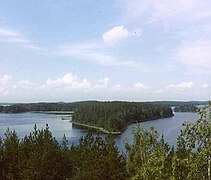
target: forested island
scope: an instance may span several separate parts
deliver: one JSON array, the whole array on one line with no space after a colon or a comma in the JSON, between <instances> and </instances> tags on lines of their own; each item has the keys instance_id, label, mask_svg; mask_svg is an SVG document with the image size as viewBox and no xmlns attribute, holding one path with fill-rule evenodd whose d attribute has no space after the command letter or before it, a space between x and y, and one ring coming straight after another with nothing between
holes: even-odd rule
<instances>
[{"instance_id":1,"label":"forested island","mask_svg":"<svg viewBox=\"0 0 211 180\"><path fill-rule=\"evenodd\" d=\"M162 118L172 117L173 115L172 109L168 106L160 104L153 103L133 102L96 102L89 104L90 103L84 104L75 109L72 120L72 122L78 125L94 127L100 130L107 132L120 133L126 129L127 125L131 124L131 123L157 119Z\"/></svg>"},{"instance_id":2,"label":"forested island","mask_svg":"<svg viewBox=\"0 0 211 180\"><path fill-rule=\"evenodd\" d=\"M192 104L183 104L179 106L176 106L174 109L175 112L196 112L198 108L194 105Z\"/></svg>"}]
</instances>

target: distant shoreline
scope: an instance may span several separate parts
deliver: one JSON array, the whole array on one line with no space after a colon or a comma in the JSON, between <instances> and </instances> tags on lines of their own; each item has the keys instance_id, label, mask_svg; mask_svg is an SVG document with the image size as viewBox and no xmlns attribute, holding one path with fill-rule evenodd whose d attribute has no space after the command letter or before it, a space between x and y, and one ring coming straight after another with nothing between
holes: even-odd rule
<instances>
[{"instance_id":1,"label":"distant shoreline","mask_svg":"<svg viewBox=\"0 0 211 180\"><path fill-rule=\"evenodd\" d=\"M75 112L73 111L31 111L31 113L40 113L49 114L62 115L71 115Z\"/></svg>"},{"instance_id":2,"label":"distant shoreline","mask_svg":"<svg viewBox=\"0 0 211 180\"><path fill-rule=\"evenodd\" d=\"M89 128L98 130L107 134L109 134L109 133L114 135L118 135L122 133L123 132L117 131L109 131L101 127L90 125L85 124L72 121L70 121L72 124L80 126Z\"/></svg>"}]
</instances>

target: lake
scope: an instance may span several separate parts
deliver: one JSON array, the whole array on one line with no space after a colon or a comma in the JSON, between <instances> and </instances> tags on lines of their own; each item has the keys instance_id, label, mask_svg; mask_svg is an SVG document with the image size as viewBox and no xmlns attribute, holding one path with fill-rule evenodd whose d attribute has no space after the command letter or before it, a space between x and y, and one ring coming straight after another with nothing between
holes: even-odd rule
<instances>
[{"instance_id":1,"label":"lake","mask_svg":"<svg viewBox=\"0 0 211 180\"><path fill-rule=\"evenodd\" d=\"M9 127L10 130L15 130L20 138L21 138L33 131L34 125L37 125L38 129L45 128L46 124L48 124L53 135L61 143L64 133L67 138L69 144L75 143L75 144L79 142L80 137L86 134L88 130L74 127L69 120L63 120L64 115L43 114L39 113L30 113L8 114L0 114L0 137L3 137L6 130ZM195 122L198 118L197 113L174 113L174 116L170 118L161 119L139 123L145 128L148 128L152 126L156 128L159 133L163 134L166 141L171 145L176 145L176 139L180 132L183 123L187 121L191 122ZM120 151L124 150L123 139L126 137L130 143L132 140L131 129L138 124L132 124L120 135L115 136L116 145L117 145ZM102 136L106 136L103 133Z\"/></svg>"}]
</instances>

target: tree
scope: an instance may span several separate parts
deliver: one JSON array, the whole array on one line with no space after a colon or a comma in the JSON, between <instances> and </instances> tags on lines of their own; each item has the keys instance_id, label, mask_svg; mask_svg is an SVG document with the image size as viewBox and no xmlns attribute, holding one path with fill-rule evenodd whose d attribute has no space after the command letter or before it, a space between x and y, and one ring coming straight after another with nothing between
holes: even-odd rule
<instances>
[{"instance_id":1,"label":"tree","mask_svg":"<svg viewBox=\"0 0 211 180\"><path fill-rule=\"evenodd\" d=\"M20 149L19 145L20 143L17 135L15 131L10 131L8 128L5 134L5 138L1 142L1 146L0 155L1 153L0 162L2 167L0 170L0 177L3 179L20 179L20 175L19 172L21 171L20 156Z\"/></svg>"},{"instance_id":2,"label":"tree","mask_svg":"<svg viewBox=\"0 0 211 180\"><path fill-rule=\"evenodd\" d=\"M167 157L169 151L169 147L168 146L164 141L163 137L159 137L159 135L156 130L152 127L149 131L144 129L140 126L138 126L133 129L133 142L134 143L130 144L126 142L125 145L128 154L127 163L127 171L129 175L130 179L138 180L159 179L164 179L168 177L164 172L165 172L165 161Z\"/></svg>"},{"instance_id":3,"label":"tree","mask_svg":"<svg viewBox=\"0 0 211 180\"><path fill-rule=\"evenodd\" d=\"M174 173L174 177L178 179L211 179L210 170L211 145L211 103L207 104L209 105L203 107L199 109L199 113L200 117L198 121L195 123L186 123L184 124L184 128L181 132L180 136L178 138L178 148L177 150L174 158L177 165L174 169L177 173Z\"/></svg>"},{"instance_id":4,"label":"tree","mask_svg":"<svg viewBox=\"0 0 211 180\"><path fill-rule=\"evenodd\" d=\"M75 170L74 179L100 180L104 180L104 179L108 180L125 179L126 175L125 164L125 160L123 156L119 154L113 138L110 134L105 140L103 138L98 135L95 137L90 133L89 132L86 136L81 138L79 145L75 145L71 147L70 154Z\"/></svg>"}]
</instances>

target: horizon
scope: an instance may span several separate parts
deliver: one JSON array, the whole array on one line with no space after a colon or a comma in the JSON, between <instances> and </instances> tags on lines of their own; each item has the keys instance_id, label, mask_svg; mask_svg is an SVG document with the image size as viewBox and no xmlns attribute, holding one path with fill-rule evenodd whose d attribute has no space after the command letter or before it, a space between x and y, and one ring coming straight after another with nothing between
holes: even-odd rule
<instances>
[{"instance_id":1,"label":"horizon","mask_svg":"<svg viewBox=\"0 0 211 180\"><path fill-rule=\"evenodd\" d=\"M201 102L206 103L204 102L208 102L211 100L166 100L150 101L136 101L130 100L132 101L116 100L93 100L89 99L91 100L84 100L68 101L43 101L27 102L0 102L0 105L9 104L28 104L45 103L70 103L87 102L142 102L146 103L150 102L148 103L155 102L174 102L189 103L194 102L192 103L197 102L195 103Z\"/></svg>"},{"instance_id":2,"label":"horizon","mask_svg":"<svg viewBox=\"0 0 211 180\"><path fill-rule=\"evenodd\" d=\"M81 0L75 1L71 0L51 1L33 0L23 1L8 0L0 2L0 50L1 54L0 67L0 100L5 103L54 102L67 102L86 101L92 99L99 101L135 101L139 102L156 101L208 101L211 96L211 19L211 2L207 0L171 0L118 0L98 1L90 0L85 2Z\"/></svg>"}]
</instances>

